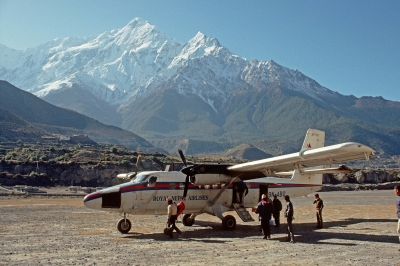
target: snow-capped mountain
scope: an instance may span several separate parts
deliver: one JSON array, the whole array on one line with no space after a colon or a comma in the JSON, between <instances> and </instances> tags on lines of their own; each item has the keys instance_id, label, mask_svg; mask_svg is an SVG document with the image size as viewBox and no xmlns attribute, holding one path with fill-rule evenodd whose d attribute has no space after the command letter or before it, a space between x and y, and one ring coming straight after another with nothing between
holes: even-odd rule
<instances>
[{"instance_id":1,"label":"snow-capped mountain","mask_svg":"<svg viewBox=\"0 0 400 266\"><path fill-rule=\"evenodd\" d=\"M344 96L320 85L316 81L297 70L282 66L273 61L248 60L232 53L215 39L199 32L184 45L170 38L146 21L136 18L122 28L87 37L58 39L19 52L0 44L0 80L6 80L15 86L32 93L53 104L74 110L103 122L128 129L148 139L185 138L219 141L252 141L269 138L301 138L308 127L315 127L336 134L339 138L345 135L334 130L346 128L351 140L368 136L379 139L382 129L378 126L395 127L394 131L385 129L393 140L400 125L400 103L369 97ZM400 140L391 146L400 145Z\"/></svg>"},{"instance_id":2,"label":"snow-capped mountain","mask_svg":"<svg viewBox=\"0 0 400 266\"><path fill-rule=\"evenodd\" d=\"M57 39L42 45L22 51L14 51L3 46L0 50L0 77L40 97L44 97L51 92L59 89L68 88L75 84L88 90L101 99L113 104L119 104L124 102L133 95L141 94L156 84L163 80L164 73L169 71L170 63L182 49L182 45L168 37L146 21L135 19L121 29L103 33L99 35L83 38L71 38Z\"/></svg>"},{"instance_id":3,"label":"snow-capped mountain","mask_svg":"<svg viewBox=\"0 0 400 266\"><path fill-rule=\"evenodd\" d=\"M160 84L175 74L182 68L201 60L201 69L195 70L202 72L194 79L190 73L183 77L182 70L178 76L187 82L178 88L182 93L187 92L196 93L212 105L213 97L222 102L226 101L233 90L243 82L247 82L257 75L262 75L263 81L276 80L291 80L293 89L305 92L317 98L321 88L316 82L306 77L299 72L266 62L249 61L234 54L220 44L217 39L208 37L199 32L185 46L167 36L155 27L142 19L137 18L128 23L125 27L89 37L56 39L36 47L20 51L14 50L0 45L0 78L9 82L40 97L44 97L50 93L63 89L70 88L74 85L89 91L98 98L114 105L121 105L129 100L134 101L152 91ZM214 75L220 81L214 84L206 82ZM326 89L321 89L326 93L331 92Z\"/></svg>"}]
</instances>

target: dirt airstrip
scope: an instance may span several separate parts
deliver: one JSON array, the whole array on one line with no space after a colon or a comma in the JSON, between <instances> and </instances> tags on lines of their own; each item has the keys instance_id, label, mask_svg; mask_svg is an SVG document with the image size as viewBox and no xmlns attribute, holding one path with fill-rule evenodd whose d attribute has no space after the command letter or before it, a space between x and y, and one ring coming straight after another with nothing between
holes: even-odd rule
<instances>
[{"instance_id":1,"label":"dirt airstrip","mask_svg":"<svg viewBox=\"0 0 400 266\"><path fill-rule=\"evenodd\" d=\"M165 216L148 215L144 216L130 216L133 225L130 233L124 236L117 231L115 225L119 218L119 214L89 210L82 205L82 198L33 196L29 197L7 196L0 197L0 265L192 265L327 265L400 265L399 239L396 233L397 223L395 204L396 198L392 190L386 191L326 192L319 193L325 204L324 213L324 229L315 229L314 207L311 196L292 199L295 211L294 229L295 235L295 244L286 242L286 225L284 221L280 228L272 227L272 239L263 241L258 222L244 223L237 217L238 226L235 232L222 231L219 219L205 214L198 216L195 225L191 227L184 227L181 223L177 223L184 233L182 237L170 240L162 233L166 220Z\"/></svg>"}]
</instances>

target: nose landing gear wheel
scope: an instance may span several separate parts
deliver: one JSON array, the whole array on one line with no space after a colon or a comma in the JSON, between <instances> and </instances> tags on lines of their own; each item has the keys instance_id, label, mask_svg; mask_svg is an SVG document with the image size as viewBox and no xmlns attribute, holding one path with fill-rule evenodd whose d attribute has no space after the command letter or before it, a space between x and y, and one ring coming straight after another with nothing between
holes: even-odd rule
<instances>
[{"instance_id":1,"label":"nose landing gear wheel","mask_svg":"<svg viewBox=\"0 0 400 266\"><path fill-rule=\"evenodd\" d=\"M193 219L189 218L191 217L191 214L185 214L182 219L182 222L184 226L192 226L194 224L195 220L193 217Z\"/></svg>"},{"instance_id":2,"label":"nose landing gear wheel","mask_svg":"<svg viewBox=\"0 0 400 266\"><path fill-rule=\"evenodd\" d=\"M236 220L232 215L229 215L225 216L222 220L222 228L225 230L234 230L236 227Z\"/></svg>"},{"instance_id":3,"label":"nose landing gear wheel","mask_svg":"<svg viewBox=\"0 0 400 266\"><path fill-rule=\"evenodd\" d=\"M131 227L131 223L130 220L126 219L122 219L118 221L117 226L118 231L122 233L122 234L126 234L130 231Z\"/></svg>"}]
</instances>

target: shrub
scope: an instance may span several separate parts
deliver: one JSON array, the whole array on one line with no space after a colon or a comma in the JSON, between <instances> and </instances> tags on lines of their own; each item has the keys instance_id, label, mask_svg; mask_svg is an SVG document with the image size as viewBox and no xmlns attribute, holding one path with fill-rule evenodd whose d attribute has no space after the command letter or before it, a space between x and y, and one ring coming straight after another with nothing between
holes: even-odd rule
<instances>
[{"instance_id":1,"label":"shrub","mask_svg":"<svg viewBox=\"0 0 400 266\"><path fill-rule=\"evenodd\" d=\"M34 154L31 154L28 158L29 161L31 162L38 161L38 157Z\"/></svg>"},{"instance_id":2,"label":"shrub","mask_svg":"<svg viewBox=\"0 0 400 266\"><path fill-rule=\"evenodd\" d=\"M44 154L46 155L42 155L40 158L40 161L48 161L49 159L48 155Z\"/></svg>"},{"instance_id":3,"label":"shrub","mask_svg":"<svg viewBox=\"0 0 400 266\"><path fill-rule=\"evenodd\" d=\"M56 156L55 161L61 161L65 160L66 156L64 155L62 155L57 157Z\"/></svg>"},{"instance_id":4,"label":"shrub","mask_svg":"<svg viewBox=\"0 0 400 266\"><path fill-rule=\"evenodd\" d=\"M29 175L29 177L32 177L30 178L35 177L39 176L40 175L36 172L32 171Z\"/></svg>"},{"instance_id":5,"label":"shrub","mask_svg":"<svg viewBox=\"0 0 400 266\"><path fill-rule=\"evenodd\" d=\"M124 159L120 161L119 164L121 166L126 167L128 167L126 168L131 167L131 163L127 160Z\"/></svg>"},{"instance_id":6,"label":"shrub","mask_svg":"<svg viewBox=\"0 0 400 266\"><path fill-rule=\"evenodd\" d=\"M17 155L18 154L14 151L10 151L12 152L8 152L5 157L5 160L9 160L16 159Z\"/></svg>"}]
</instances>

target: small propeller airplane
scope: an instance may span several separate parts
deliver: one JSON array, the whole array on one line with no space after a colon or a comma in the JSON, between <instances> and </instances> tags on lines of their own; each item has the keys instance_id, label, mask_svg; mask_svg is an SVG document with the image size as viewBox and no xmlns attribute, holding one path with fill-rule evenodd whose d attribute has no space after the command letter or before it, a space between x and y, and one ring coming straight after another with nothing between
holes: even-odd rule
<instances>
[{"instance_id":1,"label":"small propeller airplane","mask_svg":"<svg viewBox=\"0 0 400 266\"><path fill-rule=\"evenodd\" d=\"M294 197L305 196L322 188L322 174L327 173L336 173L352 171L349 167L342 165L333 168L332 165L354 160L364 159L368 160L375 156L374 150L362 144L351 142L325 146L325 132L314 129L308 129L302 148L299 152L260 160L233 165L227 164L200 164L188 165L182 151L178 151L185 167L180 171L152 171L138 172L139 156L137 162L135 172L120 174L116 177L128 179L133 178L129 182L111 187L86 195L83 201L85 206L92 209L121 213L124 217L118 221L117 226L118 231L124 234L129 232L132 225L127 214L142 215L154 213L167 214L166 198L171 198L175 201L183 201L185 206L182 222L185 226L192 226L197 215L204 213L216 216L222 220L222 229L227 230L234 230L236 226L236 218L231 215L222 216L226 212L235 210L240 218L245 222L254 221L247 209L257 206L263 193L271 197L276 194L280 199L287 195Z\"/></svg>"}]
</instances>

